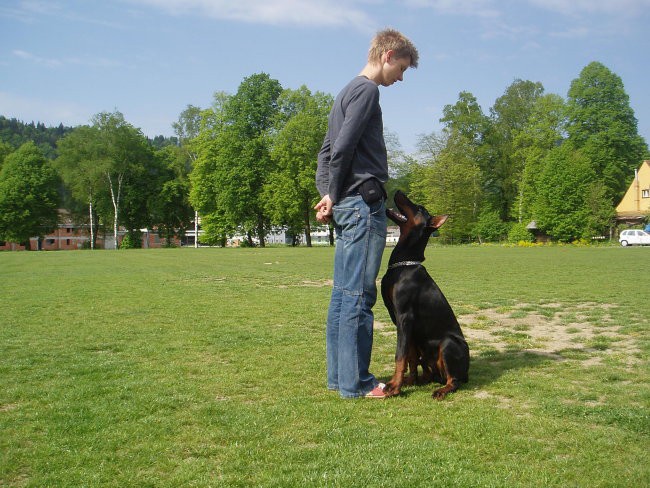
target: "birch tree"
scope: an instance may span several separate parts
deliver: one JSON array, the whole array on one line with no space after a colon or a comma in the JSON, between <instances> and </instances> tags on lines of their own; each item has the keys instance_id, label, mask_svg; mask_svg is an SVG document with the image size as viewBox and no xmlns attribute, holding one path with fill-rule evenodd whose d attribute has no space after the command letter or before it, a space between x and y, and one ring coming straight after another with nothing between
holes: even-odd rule
<instances>
[{"instance_id":1,"label":"birch tree","mask_svg":"<svg viewBox=\"0 0 650 488\"><path fill-rule=\"evenodd\" d=\"M146 193L152 180L151 175L147 174L146 168L152 166L153 153L141 131L125 121L124 116L118 111L111 113L103 112L96 115L93 119L93 125L99 133L99 161L107 182L113 211L113 242L116 250L118 246L118 231L120 223L125 185L127 181L133 188L132 199L146 198ZM139 218L131 218L130 231L139 223L145 223L148 217L142 214L142 209L137 209L140 213Z\"/></svg>"},{"instance_id":2,"label":"birch tree","mask_svg":"<svg viewBox=\"0 0 650 488\"><path fill-rule=\"evenodd\" d=\"M58 151L59 155L54 162L64 182L70 191L74 199L87 205L90 233L90 243L91 249L95 249L96 241L97 215L96 202L105 186L105 175L106 171L103 166L105 161L100 158L99 133L96 127L80 126L58 141Z\"/></svg>"}]
</instances>

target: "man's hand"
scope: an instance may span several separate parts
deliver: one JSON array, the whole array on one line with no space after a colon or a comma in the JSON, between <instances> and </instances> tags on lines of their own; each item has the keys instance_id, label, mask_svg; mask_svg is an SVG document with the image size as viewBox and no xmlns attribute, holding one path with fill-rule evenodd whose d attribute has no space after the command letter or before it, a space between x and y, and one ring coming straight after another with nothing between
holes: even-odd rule
<instances>
[{"instance_id":1,"label":"man's hand","mask_svg":"<svg viewBox=\"0 0 650 488\"><path fill-rule=\"evenodd\" d=\"M318 203L314 208L317 211L316 216L317 221L323 223L329 223L332 219L332 207L333 205L329 195L325 195Z\"/></svg>"}]
</instances>

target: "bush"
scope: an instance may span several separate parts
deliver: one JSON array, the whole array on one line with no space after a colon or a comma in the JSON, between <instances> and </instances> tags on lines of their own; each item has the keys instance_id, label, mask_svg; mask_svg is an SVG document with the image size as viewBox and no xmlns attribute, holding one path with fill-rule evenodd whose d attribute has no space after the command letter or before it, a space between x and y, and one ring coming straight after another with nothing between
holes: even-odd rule
<instances>
[{"instance_id":1,"label":"bush","mask_svg":"<svg viewBox=\"0 0 650 488\"><path fill-rule=\"evenodd\" d=\"M485 242L497 242L502 240L506 236L508 231L507 224L501 220L497 211L483 210L479 216L478 220L474 226L472 234L482 243Z\"/></svg>"},{"instance_id":2,"label":"bush","mask_svg":"<svg viewBox=\"0 0 650 488\"><path fill-rule=\"evenodd\" d=\"M508 242L512 243L529 242L527 243L533 242L533 237L530 231L528 231L525 224L521 223L514 223L510 228L508 232Z\"/></svg>"},{"instance_id":3,"label":"bush","mask_svg":"<svg viewBox=\"0 0 650 488\"><path fill-rule=\"evenodd\" d=\"M142 247L142 240L141 236L130 233L127 233L123 238L120 244L119 249L138 249Z\"/></svg>"}]
</instances>

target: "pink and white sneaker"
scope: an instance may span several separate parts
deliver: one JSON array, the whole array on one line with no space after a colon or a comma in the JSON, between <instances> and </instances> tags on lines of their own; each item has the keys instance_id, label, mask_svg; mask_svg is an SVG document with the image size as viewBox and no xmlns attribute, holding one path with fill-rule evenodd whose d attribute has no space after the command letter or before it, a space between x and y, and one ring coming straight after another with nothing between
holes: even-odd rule
<instances>
[{"instance_id":1,"label":"pink and white sneaker","mask_svg":"<svg viewBox=\"0 0 650 488\"><path fill-rule=\"evenodd\" d=\"M386 395L383 390L386 385L383 383L379 383L375 388L365 395L365 398L371 398L382 399L386 398Z\"/></svg>"}]
</instances>

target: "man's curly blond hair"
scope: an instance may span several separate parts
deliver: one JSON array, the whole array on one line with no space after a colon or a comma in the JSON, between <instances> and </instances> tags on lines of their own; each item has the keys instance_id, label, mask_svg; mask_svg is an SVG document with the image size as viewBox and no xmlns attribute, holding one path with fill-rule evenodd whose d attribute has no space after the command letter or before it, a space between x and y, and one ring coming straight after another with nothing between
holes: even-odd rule
<instances>
[{"instance_id":1,"label":"man's curly blond hair","mask_svg":"<svg viewBox=\"0 0 650 488\"><path fill-rule=\"evenodd\" d=\"M411 41L398 31L390 28L378 32L372 40L368 56L368 61L372 63L378 62L383 54L390 50L394 50L396 58L403 58L410 57L410 67L417 68L418 64L419 56L417 48L413 45Z\"/></svg>"}]
</instances>

